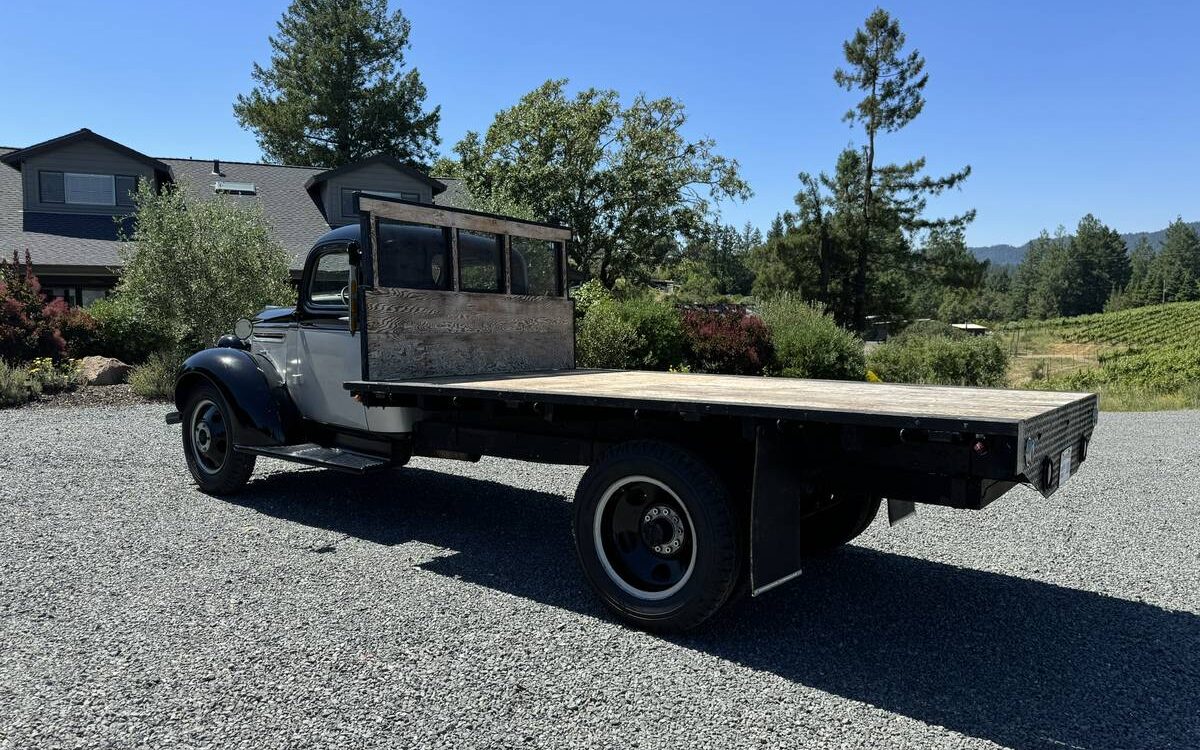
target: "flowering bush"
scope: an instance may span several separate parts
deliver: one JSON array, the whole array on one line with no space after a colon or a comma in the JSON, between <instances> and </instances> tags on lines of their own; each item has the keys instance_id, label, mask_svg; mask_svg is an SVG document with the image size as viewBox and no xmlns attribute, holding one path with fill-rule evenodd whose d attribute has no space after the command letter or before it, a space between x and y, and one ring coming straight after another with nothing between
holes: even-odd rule
<instances>
[{"instance_id":1,"label":"flowering bush","mask_svg":"<svg viewBox=\"0 0 1200 750\"><path fill-rule=\"evenodd\" d=\"M81 374L79 362L71 359L64 359L57 362L49 357L34 359L27 369L29 380L40 393L51 394L73 390L79 385Z\"/></svg>"},{"instance_id":2,"label":"flowering bush","mask_svg":"<svg viewBox=\"0 0 1200 750\"><path fill-rule=\"evenodd\" d=\"M67 347L61 329L69 309L63 300L45 301L37 278L33 273L28 250L22 265L15 250L11 264L0 259L0 358L13 364L39 357L60 358Z\"/></svg>"},{"instance_id":3,"label":"flowering bush","mask_svg":"<svg viewBox=\"0 0 1200 750\"><path fill-rule=\"evenodd\" d=\"M762 319L737 306L712 309L688 309L683 314L683 329L688 342L687 361L693 371L746 375L761 375L771 360L772 350L768 329Z\"/></svg>"}]
</instances>

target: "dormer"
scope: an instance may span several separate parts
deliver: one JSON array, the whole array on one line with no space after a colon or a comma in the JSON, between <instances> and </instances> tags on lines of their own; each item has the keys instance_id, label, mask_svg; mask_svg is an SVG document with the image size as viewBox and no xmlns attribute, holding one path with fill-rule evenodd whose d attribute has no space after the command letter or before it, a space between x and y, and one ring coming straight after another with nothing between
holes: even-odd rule
<instances>
[{"instance_id":1,"label":"dormer","mask_svg":"<svg viewBox=\"0 0 1200 750\"><path fill-rule=\"evenodd\" d=\"M432 203L433 197L446 190L446 185L391 156L377 155L314 175L305 184L306 190L320 208L329 225L336 227L358 221L358 208L353 193L360 191L422 203Z\"/></svg>"},{"instance_id":2,"label":"dormer","mask_svg":"<svg viewBox=\"0 0 1200 750\"><path fill-rule=\"evenodd\" d=\"M23 207L27 220L31 214L74 214L109 217L130 214L133 209L133 196L139 179L151 180L155 187L171 179L171 168L162 162L86 129L5 154L0 161L22 173Z\"/></svg>"}]
</instances>

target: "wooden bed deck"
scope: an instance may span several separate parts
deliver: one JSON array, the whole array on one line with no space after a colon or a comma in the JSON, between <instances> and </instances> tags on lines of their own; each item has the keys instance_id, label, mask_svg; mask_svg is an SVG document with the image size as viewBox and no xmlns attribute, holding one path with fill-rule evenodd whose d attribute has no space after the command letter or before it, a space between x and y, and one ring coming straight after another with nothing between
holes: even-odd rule
<instances>
[{"instance_id":1,"label":"wooden bed deck","mask_svg":"<svg viewBox=\"0 0 1200 750\"><path fill-rule=\"evenodd\" d=\"M352 392L385 395L438 395L571 404L625 406L687 412L778 417L852 423L882 423L929 427L936 429L976 429L1015 434L1019 424L1082 401L1096 399L1094 394L738 376L637 371L568 370L548 372L431 377L394 381L355 381L345 384Z\"/></svg>"}]
</instances>

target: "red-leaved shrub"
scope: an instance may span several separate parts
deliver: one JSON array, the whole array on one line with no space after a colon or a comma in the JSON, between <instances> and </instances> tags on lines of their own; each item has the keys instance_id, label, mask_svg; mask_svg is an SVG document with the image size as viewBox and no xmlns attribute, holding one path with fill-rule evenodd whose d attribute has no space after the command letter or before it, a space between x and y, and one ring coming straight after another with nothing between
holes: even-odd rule
<instances>
[{"instance_id":1,"label":"red-leaved shrub","mask_svg":"<svg viewBox=\"0 0 1200 750\"><path fill-rule=\"evenodd\" d=\"M14 249L11 265L0 258L0 358L11 363L25 362L40 357L61 358L65 352L66 343L61 330L69 309L63 300L45 301L38 279L33 273L28 250L23 264L19 262L17 253Z\"/></svg>"},{"instance_id":2,"label":"red-leaved shrub","mask_svg":"<svg viewBox=\"0 0 1200 750\"><path fill-rule=\"evenodd\" d=\"M768 329L761 319L739 306L722 306L717 308L685 310L683 314L683 328L688 341L688 364L695 371L726 374L757 375L762 373L771 360L772 349Z\"/></svg>"}]
</instances>

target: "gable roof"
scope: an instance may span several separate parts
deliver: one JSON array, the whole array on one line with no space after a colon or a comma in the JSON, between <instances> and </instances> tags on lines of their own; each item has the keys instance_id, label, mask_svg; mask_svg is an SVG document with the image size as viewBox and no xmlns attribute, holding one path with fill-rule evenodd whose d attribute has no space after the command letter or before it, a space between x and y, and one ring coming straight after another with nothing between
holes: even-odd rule
<instances>
[{"instance_id":1,"label":"gable roof","mask_svg":"<svg viewBox=\"0 0 1200 750\"><path fill-rule=\"evenodd\" d=\"M216 180L254 183L255 195L226 195L237 203L260 204L276 240L286 249L294 272L302 268L307 252L315 241L331 229L317 200L311 200L308 187L340 170L246 162L219 161L220 175L214 174L211 159L148 158L85 129L26 148L0 148L0 163L10 164L14 170L0 168L0 254L7 259L13 250L30 251L35 267L60 273L114 273L124 264L119 256L121 228L130 228L128 220L119 224L111 216L32 212L24 212L20 162L24 156L81 138L92 138L119 151L144 157L179 187L198 197L212 197ZM465 186L458 179L436 180L398 162L400 170L434 186L435 204L466 208ZM341 168L344 172L373 161L388 163L385 157L376 157Z\"/></svg>"},{"instance_id":2,"label":"gable roof","mask_svg":"<svg viewBox=\"0 0 1200 750\"><path fill-rule=\"evenodd\" d=\"M391 167L414 179L425 183L430 187L433 195L437 195L446 189L446 185L440 181L429 176L425 173L404 163L392 156L385 154L378 154L335 168L320 172L309 178L304 187L315 198L316 189L322 183L334 177L374 164L383 164Z\"/></svg>"},{"instance_id":3,"label":"gable roof","mask_svg":"<svg viewBox=\"0 0 1200 750\"><path fill-rule=\"evenodd\" d=\"M1 156L0 161L19 171L27 158L77 142L88 141L99 144L145 164L159 172L170 175L170 167L160 161L117 142L95 133L86 127L80 130L23 148L14 150Z\"/></svg>"}]
</instances>

